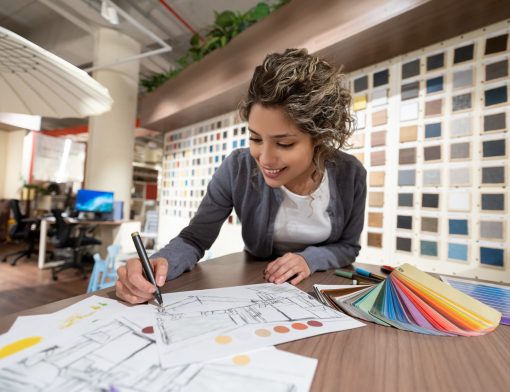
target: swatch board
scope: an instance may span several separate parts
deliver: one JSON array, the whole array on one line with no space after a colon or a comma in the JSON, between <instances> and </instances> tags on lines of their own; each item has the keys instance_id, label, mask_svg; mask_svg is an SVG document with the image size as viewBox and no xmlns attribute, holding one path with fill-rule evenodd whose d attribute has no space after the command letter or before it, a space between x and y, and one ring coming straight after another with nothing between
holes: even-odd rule
<instances>
[{"instance_id":1,"label":"swatch board","mask_svg":"<svg viewBox=\"0 0 510 392\"><path fill-rule=\"evenodd\" d=\"M509 178L508 152L510 138L508 132L509 110L509 30L507 21L422 49L358 71L349 75L357 127L350 150L364 165L368 172L368 199L365 229L361 240L363 248L359 260L368 263L411 263L426 271L435 271L510 282L509 255Z\"/></svg>"},{"instance_id":2,"label":"swatch board","mask_svg":"<svg viewBox=\"0 0 510 392\"><path fill-rule=\"evenodd\" d=\"M411 263L426 271L446 273L510 282L510 234L508 154L509 144L508 124L510 120L509 87L509 26L505 21L346 75L352 91L357 130L352 137L349 152L357 157L368 170L368 189L365 228L361 238L362 251L358 260L369 263L399 264ZM213 173L225 157L234 149L249 146L247 124L240 121L236 111L165 134L162 184L160 196L160 232L165 233L166 225L177 222L183 227L195 212ZM227 223L236 228L235 234L242 250L241 231L237 217L233 213Z\"/></svg>"}]
</instances>

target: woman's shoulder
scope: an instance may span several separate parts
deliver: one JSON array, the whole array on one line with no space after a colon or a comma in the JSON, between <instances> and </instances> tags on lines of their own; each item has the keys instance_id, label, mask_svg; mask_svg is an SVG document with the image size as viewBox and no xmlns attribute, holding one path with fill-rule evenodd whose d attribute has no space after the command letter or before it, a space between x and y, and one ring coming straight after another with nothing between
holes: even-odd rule
<instances>
[{"instance_id":1,"label":"woman's shoulder","mask_svg":"<svg viewBox=\"0 0 510 392\"><path fill-rule=\"evenodd\" d=\"M328 168L336 172L343 173L347 172L352 172L363 175L366 175L366 170L361 162L354 156L343 151L337 150L331 158L328 163Z\"/></svg>"}]
</instances>

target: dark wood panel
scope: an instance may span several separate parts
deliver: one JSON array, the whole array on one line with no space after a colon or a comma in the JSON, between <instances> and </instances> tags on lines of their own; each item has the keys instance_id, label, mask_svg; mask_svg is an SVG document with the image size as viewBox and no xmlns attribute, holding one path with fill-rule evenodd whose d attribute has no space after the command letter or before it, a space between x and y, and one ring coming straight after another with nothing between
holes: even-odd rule
<instances>
[{"instance_id":1,"label":"dark wood panel","mask_svg":"<svg viewBox=\"0 0 510 392\"><path fill-rule=\"evenodd\" d=\"M141 122L144 127L164 132L172 130L235 110L240 99L245 92L255 66L260 63L266 54L290 47L303 46L339 65L344 65L345 72L351 72L500 21L510 18L510 0L440 0L399 2L395 1L373 0L356 2L344 0L293 0L292 2L241 34L224 47L212 53L201 61L190 66L177 77L141 99Z\"/></svg>"},{"instance_id":2,"label":"dark wood panel","mask_svg":"<svg viewBox=\"0 0 510 392\"><path fill-rule=\"evenodd\" d=\"M510 380L508 365L510 361L510 326L500 326L493 332L481 337L472 338L460 337L434 337L371 324L361 328L318 336L282 344L278 348L294 353L320 359L312 386L312 391L463 391L507 391ZM201 263L192 271L165 285L162 291L169 292L231 286L235 285L263 283L262 272L267 263L253 260L242 252ZM314 273L310 278L298 285L300 289L311 293L314 283L331 284L349 284L348 280L338 277L331 271ZM24 314L37 314L56 311L86 297L82 295L19 313ZM0 319L0 333L5 331L14 320L14 314ZM112 298L116 297L112 288L94 293ZM376 273L378 267L362 265Z\"/></svg>"}]
</instances>

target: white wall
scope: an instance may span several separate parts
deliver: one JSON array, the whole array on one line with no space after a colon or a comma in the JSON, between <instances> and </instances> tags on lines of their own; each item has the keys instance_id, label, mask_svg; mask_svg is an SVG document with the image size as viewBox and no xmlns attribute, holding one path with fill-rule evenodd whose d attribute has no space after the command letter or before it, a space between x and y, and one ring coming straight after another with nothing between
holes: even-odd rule
<instances>
[{"instance_id":1,"label":"white wall","mask_svg":"<svg viewBox=\"0 0 510 392\"><path fill-rule=\"evenodd\" d=\"M24 138L26 134L26 130L18 130L16 131L0 131L0 198L19 198L20 194L19 191L23 184L22 177L22 166L23 146Z\"/></svg>"}]
</instances>

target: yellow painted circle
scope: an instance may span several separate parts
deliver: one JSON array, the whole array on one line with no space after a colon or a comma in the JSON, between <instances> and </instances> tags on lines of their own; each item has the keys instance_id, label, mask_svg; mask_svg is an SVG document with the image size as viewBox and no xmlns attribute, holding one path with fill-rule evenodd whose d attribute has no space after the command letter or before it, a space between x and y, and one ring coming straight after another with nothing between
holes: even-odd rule
<instances>
[{"instance_id":1,"label":"yellow painted circle","mask_svg":"<svg viewBox=\"0 0 510 392\"><path fill-rule=\"evenodd\" d=\"M2 359L21 351L26 349L39 343L43 338L39 336L34 336L32 337L24 338L4 346L4 347L0 348L0 359Z\"/></svg>"},{"instance_id":2,"label":"yellow painted circle","mask_svg":"<svg viewBox=\"0 0 510 392\"><path fill-rule=\"evenodd\" d=\"M228 344L232 342L232 338L229 336L224 335L220 335L215 338L215 342L218 344Z\"/></svg>"},{"instance_id":3,"label":"yellow painted circle","mask_svg":"<svg viewBox=\"0 0 510 392\"><path fill-rule=\"evenodd\" d=\"M249 364L251 360L249 356L245 355L237 355L231 359L235 365L243 366Z\"/></svg>"},{"instance_id":4,"label":"yellow painted circle","mask_svg":"<svg viewBox=\"0 0 510 392\"><path fill-rule=\"evenodd\" d=\"M266 329L257 329L255 332L256 335L260 337L267 337L271 335L271 331L270 331Z\"/></svg>"}]
</instances>

